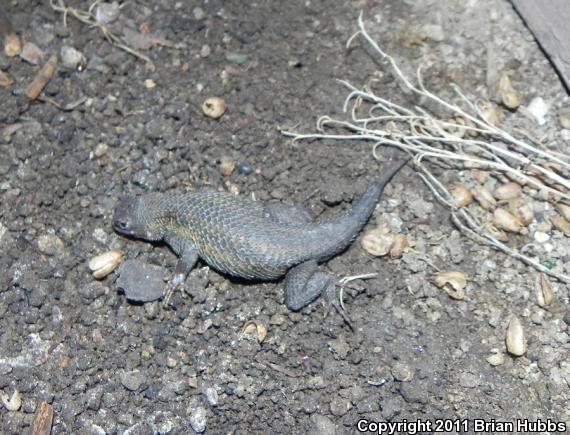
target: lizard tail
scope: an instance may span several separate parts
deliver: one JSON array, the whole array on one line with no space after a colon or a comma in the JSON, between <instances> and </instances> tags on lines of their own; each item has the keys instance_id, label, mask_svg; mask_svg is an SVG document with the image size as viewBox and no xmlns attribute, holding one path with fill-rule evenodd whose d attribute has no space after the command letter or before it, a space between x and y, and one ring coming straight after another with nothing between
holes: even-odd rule
<instances>
[{"instance_id":1,"label":"lizard tail","mask_svg":"<svg viewBox=\"0 0 570 435\"><path fill-rule=\"evenodd\" d=\"M354 205L346 212L346 217L353 220L353 224L348 226L357 226L356 233L358 233L362 227L367 222L375 208L378 201L385 187L395 175L397 173L413 158L409 156L409 158L398 161L382 173L374 182L369 185L367 189L355 205Z\"/></svg>"},{"instance_id":2,"label":"lizard tail","mask_svg":"<svg viewBox=\"0 0 570 435\"><path fill-rule=\"evenodd\" d=\"M355 238L369 219L385 187L399 170L409 162L411 157L397 162L382 173L382 175L369 185L367 189L358 201L349 209L339 215L323 221L318 221L311 231L306 236L304 247L305 252L311 252L308 256L323 261L335 255L345 249Z\"/></svg>"}]
</instances>

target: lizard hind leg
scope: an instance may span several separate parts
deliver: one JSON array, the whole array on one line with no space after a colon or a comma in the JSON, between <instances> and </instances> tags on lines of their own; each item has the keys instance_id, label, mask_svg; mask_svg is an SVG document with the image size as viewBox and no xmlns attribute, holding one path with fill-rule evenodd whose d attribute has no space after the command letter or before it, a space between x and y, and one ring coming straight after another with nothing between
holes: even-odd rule
<instances>
[{"instance_id":1,"label":"lizard hind leg","mask_svg":"<svg viewBox=\"0 0 570 435\"><path fill-rule=\"evenodd\" d=\"M329 304L340 314L352 330L352 323L348 316L342 308L336 291L337 279L329 274L318 271L318 263L314 260L310 260L296 266L289 270L284 280L285 302L288 308L294 311L298 311L315 300L318 296L322 295Z\"/></svg>"}]
</instances>

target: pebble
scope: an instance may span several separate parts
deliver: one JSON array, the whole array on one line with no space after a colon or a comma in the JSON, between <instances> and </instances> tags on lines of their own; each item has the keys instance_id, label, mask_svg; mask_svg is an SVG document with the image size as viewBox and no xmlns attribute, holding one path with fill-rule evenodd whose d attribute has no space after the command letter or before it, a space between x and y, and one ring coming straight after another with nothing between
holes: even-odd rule
<instances>
[{"instance_id":1,"label":"pebble","mask_svg":"<svg viewBox=\"0 0 570 435\"><path fill-rule=\"evenodd\" d=\"M7 230L6 226L0 221L0 241L1 241L3 237Z\"/></svg>"},{"instance_id":2,"label":"pebble","mask_svg":"<svg viewBox=\"0 0 570 435\"><path fill-rule=\"evenodd\" d=\"M215 388L211 387L208 387L204 389L204 394L209 405L213 407L218 405L219 396Z\"/></svg>"},{"instance_id":3,"label":"pebble","mask_svg":"<svg viewBox=\"0 0 570 435\"><path fill-rule=\"evenodd\" d=\"M20 38L15 33L11 33L4 36L4 54L8 57L15 57L21 52L22 48L22 44Z\"/></svg>"},{"instance_id":4,"label":"pebble","mask_svg":"<svg viewBox=\"0 0 570 435\"><path fill-rule=\"evenodd\" d=\"M441 25L433 24L427 24L422 27L423 32L427 38L437 42L442 42L445 38L445 36L443 28Z\"/></svg>"},{"instance_id":5,"label":"pebble","mask_svg":"<svg viewBox=\"0 0 570 435\"><path fill-rule=\"evenodd\" d=\"M531 101L527 107L528 112L533 115L539 125L542 125L546 123L545 117L549 109L549 105L545 102L543 98L537 97Z\"/></svg>"},{"instance_id":6,"label":"pebble","mask_svg":"<svg viewBox=\"0 0 570 435\"><path fill-rule=\"evenodd\" d=\"M345 398L337 397L331 401L330 405L330 409L332 414L338 417L345 415L352 407L352 404L350 400Z\"/></svg>"},{"instance_id":7,"label":"pebble","mask_svg":"<svg viewBox=\"0 0 570 435\"><path fill-rule=\"evenodd\" d=\"M209 45L205 44L206 45L203 45L200 51L200 56L204 58L209 56L211 53L211 49Z\"/></svg>"},{"instance_id":8,"label":"pebble","mask_svg":"<svg viewBox=\"0 0 570 435\"><path fill-rule=\"evenodd\" d=\"M103 156L107 153L109 146L105 143L99 143L95 148L93 152L93 156L96 158L99 158Z\"/></svg>"},{"instance_id":9,"label":"pebble","mask_svg":"<svg viewBox=\"0 0 570 435\"><path fill-rule=\"evenodd\" d=\"M336 427L334 423L331 419L324 415L318 414L312 414L310 418L312 425L312 429L311 433L315 435L319 435L323 434L334 435L336 434Z\"/></svg>"},{"instance_id":10,"label":"pebble","mask_svg":"<svg viewBox=\"0 0 570 435\"><path fill-rule=\"evenodd\" d=\"M559 115L559 121L561 125L564 129L566 129L570 130L570 109L569 109L562 111Z\"/></svg>"},{"instance_id":11,"label":"pebble","mask_svg":"<svg viewBox=\"0 0 570 435\"><path fill-rule=\"evenodd\" d=\"M0 391L0 399L5 408L9 411L15 412L19 410L22 404L22 400L21 395L18 390L14 390L14 392L10 395L3 391Z\"/></svg>"},{"instance_id":12,"label":"pebble","mask_svg":"<svg viewBox=\"0 0 570 435\"><path fill-rule=\"evenodd\" d=\"M231 175L231 174L234 170L236 165L231 156L227 155L225 155L221 157L220 164L220 168L222 175L227 176Z\"/></svg>"},{"instance_id":13,"label":"pebble","mask_svg":"<svg viewBox=\"0 0 570 435\"><path fill-rule=\"evenodd\" d=\"M84 55L73 47L67 46L62 46L60 53L61 61L63 65L67 68L71 69L75 69L86 62Z\"/></svg>"},{"instance_id":14,"label":"pebble","mask_svg":"<svg viewBox=\"0 0 570 435\"><path fill-rule=\"evenodd\" d=\"M490 365L495 367L496 366L502 365L504 362L504 355L501 353L495 353L491 355L486 359Z\"/></svg>"},{"instance_id":15,"label":"pebble","mask_svg":"<svg viewBox=\"0 0 570 435\"><path fill-rule=\"evenodd\" d=\"M199 7L195 7L192 12L193 12L193 15L196 20L201 20L205 18L206 14L203 9Z\"/></svg>"},{"instance_id":16,"label":"pebble","mask_svg":"<svg viewBox=\"0 0 570 435\"><path fill-rule=\"evenodd\" d=\"M475 374L471 373L462 373L459 378L459 382L462 387L467 388L473 388L477 387L480 383L479 379Z\"/></svg>"},{"instance_id":17,"label":"pebble","mask_svg":"<svg viewBox=\"0 0 570 435\"><path fill-rule=\"evenodd\" d=\"M145 375L138 370L135 370L130 372L125 372L120 375L120 379L121 383L127 390L132 391L138 391L145 379Z\"/></svg>"},{"instance_id":18,"label":"pebble","mask_svg":"<svg viewBox=\"0 0 570 435\"><path fill-rule=\"evenodd\" d=\"M45 53L38 47L34 44L30 42L26 42L23 47L20 53L20 57L27 62L33 65L39 65L44 63L45 59Z\"/></svg>"},{"instance_id":19,"label":"pebble","mask_svg":"<svg viewBox=\"0 0 570 435\"><path fill-rule=\"evenodd\" d=\"M239 65L245 64L248 60L248 56L247 55L233 52L228 52L230 53L226 53L225 57L228 62Z\"/></svg>"},{"instance_id":20,"label":"pebble","mask_svg":"<svg viewBox=\"0 0 570 435\"><path fill-rule=\"evenodd\" d=\"M95 18L98 23L107 24L113 22L118 16L120 12L120 8L119 3L115 1L111 3L98 3L95 13Z\"/></svg>"},{"instance_id":21,"label":"pebble","mask_svg":"<svg viewBox=\"0 0 570 435\"><path fill-rule=\"evenodd\" d=\"M410 382L410 383L407 382L400 384L400 393L406 402L411 403L417 403L424 404L428 402L428 392L423 388Z\"/></svg>"},{"instance_id":22,"label":"pebble","mask_svg":"<svg viewBox=\"0 0 570 435\"><path fill-rule=\"evenodd\" d=\"M195 432L200 433L204 432L207 424L207 419L206 410L203 406L198 406L191 412L191 416L189 420L192 428Z\"/></svg>"},{"instance_id":23,"label":"pebble","mask_svg":"<svg viewBox=\"0 0 570 435\"><path fill-rule=\"evenodd\" d=\"M50 256L54 256L62 253L64 249L64 244L62 240L57 236L53 234L43 234L38 239L38 249L44 254Z\"/></svg>"},{"instance_id":24,"label":"pebble","mask_svg":"<svg viewBox=\"0 0 570 435\"><path fill-rule=\"evenodd\" d=\"M123 291L128 300L141 302L148 302L156 300L163 296L165 287L165 270L161 267L144 263L138 260L131 259L124 262L118 269L119 277L117 281L117 288Z\"/></svg>"},{"instance_id":25,"label":"pebble","mask_svg":"<svg viewBox=\"0 0 570 435\"><path fill-rule=\"evenodd\" d=\"M237 165L238 174L239 173L243 175L250 175L253 171L253 169L251 165L245 162L242 162Z\"/></svg>"},{"instance_id":26,"label":"pebble","mask_svg":"<svg viewBox=\"0 0 570 435\"><path fill-rule=\"evenodd\" d=\"M545 243L546 241L550 240L550 236L546 233L540 231L536 231L534 234L534 239L539 243Z\"/></svg>"},{"instance_id":27,"label":"pebble","mask_svg":"<svg viewBox=\"0 0 570 435\"><path fill-rule=\"evenodd\" d=\"M396 363L392 368L391 372L394 377L397 381L405 382L412 381L414 373L409 366L402 363Z\"/></svg>"}]
</instances>

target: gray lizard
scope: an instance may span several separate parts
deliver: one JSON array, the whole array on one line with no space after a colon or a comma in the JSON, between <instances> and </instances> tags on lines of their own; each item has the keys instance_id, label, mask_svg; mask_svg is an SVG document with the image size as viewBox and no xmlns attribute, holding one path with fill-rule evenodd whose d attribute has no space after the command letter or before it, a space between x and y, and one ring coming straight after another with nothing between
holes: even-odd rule
<instances>
[{"instance_id":1,"label":"gray lizard","mask_svg":"<svg viewBox=\"0 0 570 435\"><path fill-rule=\"evenodd\" d=\"M151 193L140 196L125 197L118 204L113 219L114 229L121 234L150 241L165 241L180 258L171 283L172 287L180 287L199 258L222 273L250 280L276 280L284 275L285 303L291 310L299 310L317 298L321 294L347 319L340 309L336 297L336 278L318 270L318 265L347 248L356 237L371 215L386 184L409 160L404 160L396 163L385 171L376 181L372 182L359 200L350 208L330 218L314 220L302 208L274 202L264 204L250 199L208 189L187 193Z\"/></svg>"}]
</instances>

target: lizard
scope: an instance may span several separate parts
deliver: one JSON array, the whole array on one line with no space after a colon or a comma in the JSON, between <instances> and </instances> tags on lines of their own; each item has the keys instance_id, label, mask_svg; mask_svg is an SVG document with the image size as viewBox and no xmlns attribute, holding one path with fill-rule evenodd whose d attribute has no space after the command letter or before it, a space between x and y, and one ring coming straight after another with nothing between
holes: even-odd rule
<instances>
[{"instance_id":1,"label":"lizard","mask_svg":"<svg viewBox=\"0 0 570 435\"><path fill-rule=\"evenodd\" d=\"M357 236L370 217L387 183L410 159L406 159L395 163L370 184L360 198L350 208L331 217L314 220L304 208L277 202L263 203L227 192L219 192L210 187L187 193L148 193L138 196L125 196L119 202L113 215L113 226L116 232L126 236L156 242L164 241L179 257L174 274L170 282L171 292L181 285L200 259L223 274L255 281L274 281L284 276L285 305L291 310L298 311L322 295L343 317L350 326L350 322L341 308L336 296L337 279L332 275L319 271L318 265L345 250Z\"/></svg>"}]
</instances>

